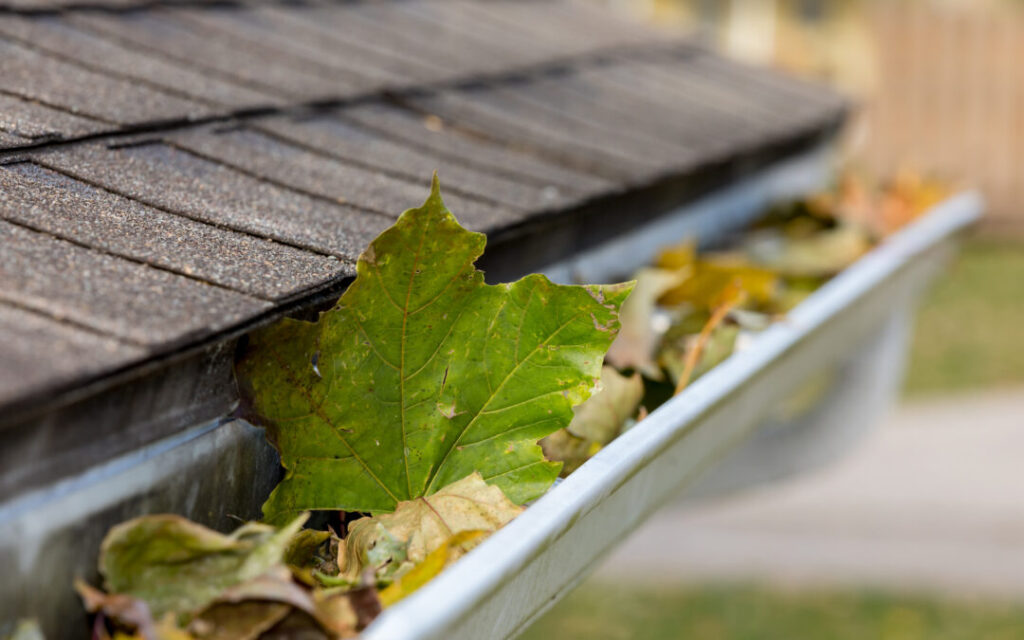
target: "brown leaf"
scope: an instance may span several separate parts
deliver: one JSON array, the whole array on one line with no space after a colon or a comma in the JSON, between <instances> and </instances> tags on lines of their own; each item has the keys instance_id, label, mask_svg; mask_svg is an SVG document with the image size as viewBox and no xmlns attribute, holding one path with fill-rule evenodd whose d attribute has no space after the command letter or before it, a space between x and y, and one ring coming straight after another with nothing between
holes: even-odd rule
<instances>
[{"instance_id":1,"label":"brown leaf","mask_svg":"<svg viewBox=\"0 0 1024 640\"><path fill-rule=\"evenodd\" d=\"M218 603L206 610L189 625L189 629L196 638L202 640L255 640L282 620L293 610L291 606L281 603L257 600L234 603Z\"/></svg>"},{"instance_id":2,"label":"brown leaf","mask_svg":"<svg viewBox=\"0 0 1024 640\"><path fill-rule=\"evenodd\" d=\"M80 579L75 579L74 587L80 597L87 612L91 614L101 614L116 624L138 631L144 638L153 639L158 637L155 623L149 608L143 600L128 595L108 594L89 585Z\"/></svg>"},{"instance_id":3,"label":"brown leaf","mask_svg":"<svg viewBox=\"0 0 1024 640\"><path fill-rule=\"evenodd\" d=\"M370 552L379 544L392 548L395 540L403 546L403 559L414 565L423 561L429 553L447 543L451 536L467 530L495 531L521 512L522 508L510 501L499 488L487 484L478 472L449 485L432 495L400 503L394 513L359 519L353 523L346 541L345 563L341 575L355 583L366 568L376 569L369 561Z\"/></svg>"},{"instance_id":4,"label":"brown leaf","mask_svg":"<svg viewBox=\"0 0 1024 640\"><path fill-rule=\"evenodd\" d=\"M678 286L687 279L690 273L689 266L677 269L667 269L645 268L637 272L635 288L623 305L619 315L621 326L619 334L609 349L604 360L619 369L634 369L650 379L660 380L664 377L662 372L653 359L660 336L653 325L653 317L658 299L668 291Z\"/></svg>"},{"instance_id":5,"label":"brown leaf","mask_svg":"<svg viewBox=\"0 0 1024 640\"><path fill-rule=\"evenodd\" d=\"M626 420L634 416L644 394L643 380L638 372L628 377L621 375L614 367L604 366L602 371L598 389L588 400L574 408L574 417L567 429L570 433L585 440L603 445L608 444L620 431Z\"/></svg>"},{"instance_id":6,"label":"brown leaf","mask_svg":"<svg viewBox=\"0 0 1024 640\"><path fill-rule=\"evenodd\" d=\"M561 473L562 477L566 477L580 467L590 457L592 443L584 439L573 435L567 429L561 429L540 441L545 457L550 460L563 462Z\"/></svg>"},{"instance_id":7,"label":"brown leaf","mask_svg":"<svg viewBox=\"0 0 1024 640\"><path fill-rule=\"evenodd\" d=\"M390 606L418 590L450 564L487 536L490 532L478 530L467 530L451 536L446 543L429 553L422 562L416 565L392 584L379 593L380 601L384 606Z\"/></svg>"}]
</instances>

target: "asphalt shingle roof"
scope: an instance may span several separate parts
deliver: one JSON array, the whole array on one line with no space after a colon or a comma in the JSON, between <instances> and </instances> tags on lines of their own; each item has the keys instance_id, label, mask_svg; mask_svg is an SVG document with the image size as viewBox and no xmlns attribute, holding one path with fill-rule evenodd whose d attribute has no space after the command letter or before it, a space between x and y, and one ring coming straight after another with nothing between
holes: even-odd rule
<instances>
[{"instance_id":1,"label":"asphalt shingle roof","mask_svg":"<svg viewBox=\"0 0 1024 640\"><path fill-rule=\"evenodd\" d=\"M447 203L465 225L490 234L497 250L533 267L601 238L602 230L587 217L597 213L627 225L679 202L711 168L726 167L726 177L832 130L844 113L841 98L796 80L729 62L694 45L618 19L585 3L568 0L386 0L375 2L188 4L126 0L10 0L0 4L0 268L0 427L14 425L55 399L119 373L227 339L262 321L303 306L325 291L341 291L362 248L403 210L423 201L432 171L439 170ZM545 250L527 251L528 240L555 222ZM622 200L661 189L659 199ZM573 236L567 221L587 231Z\"/></svg>"}]
</instances>

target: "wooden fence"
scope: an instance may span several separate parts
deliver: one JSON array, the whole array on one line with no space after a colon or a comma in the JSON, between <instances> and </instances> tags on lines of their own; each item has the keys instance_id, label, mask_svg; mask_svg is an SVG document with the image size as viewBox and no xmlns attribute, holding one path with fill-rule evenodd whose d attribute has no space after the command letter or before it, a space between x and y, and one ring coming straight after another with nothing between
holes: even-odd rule
<instances>
[{"instance_id":1,"label":"wooden fence","mask_svg":"<svg viewBox=\"0 0 1024 640\"><path fill-rule=\"evenodd\" d=\"M870 166L884 171L903 166L929 170L981 187L989 202L989 214L984 225L987 231L1024 234L1024 5L1011 6L991 5L980 11L977 7L937 5L933 2L873 2L869 21L877 45L878 85L866 105L863 122L866 129L864 155Z\"/></svg>"}]
</instances>

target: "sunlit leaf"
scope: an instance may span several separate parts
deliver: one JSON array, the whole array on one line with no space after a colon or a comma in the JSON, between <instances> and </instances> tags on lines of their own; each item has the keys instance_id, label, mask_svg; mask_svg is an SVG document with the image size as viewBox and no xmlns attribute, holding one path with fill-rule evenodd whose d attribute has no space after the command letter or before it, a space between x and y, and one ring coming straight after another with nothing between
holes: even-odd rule
<instances>
[{"instance_id":1,"label":"sunlit leaf","mask_svg":"<svg viewBox=\"0 0 1024 640\"><path fill-rule=\"evenodd\" d=\"M559 465L545 460L537 441L572 421L572 407L586 399L597 379L604 354L618 331L618 310L632 286L559 286L536 274L512 284L488 286L473 265L484 249L485 236L463 229L444 205L436 182L424 206L405 212L396 224L373 241L359 259L356 278L334 309L322 314L317 324L288 320L255 334L237 372L251 406L280 452L287 475L264 506L265 516L276 523L305 509L332 509L378 513L393 511L402 502L429 495L477 471L519 504L541 495L557 477Z\"/></svg>"}]
</instances>

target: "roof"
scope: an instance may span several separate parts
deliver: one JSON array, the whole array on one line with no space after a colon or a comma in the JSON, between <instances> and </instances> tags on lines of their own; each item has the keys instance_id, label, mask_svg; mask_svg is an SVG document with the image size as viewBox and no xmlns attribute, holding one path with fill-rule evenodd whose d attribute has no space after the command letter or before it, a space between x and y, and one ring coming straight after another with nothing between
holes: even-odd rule
<instances>
[{"instance_id":1,"label":"roof","mask_svg":"<svg viewBox=\"0 0 1024 640\"><path fill-rule=\"evenodd\" d=\"M424 200L433 170L439 171L446 202L466 226L490 234L489 276L500 277L543 265L655 216L719 182L731 180L829 134L843 117L844 103L834 94L781 75L731 63L693 43L618 19L586 3L567 0L391 0L356 2L174 2L126 0L0 0L0 332L0 427L21 424L170 363L199 362L231 375L219 348L254 325L337 296L352 275L359 251L404 210ZM146 402L170 406L176 399L166 395ZM98 415L117 415L107 401ZM138 417L154 407L129 407Z\"/></svg>"}]
</instances>

